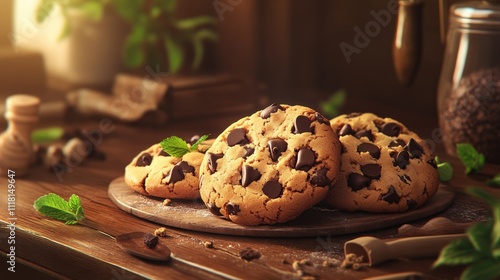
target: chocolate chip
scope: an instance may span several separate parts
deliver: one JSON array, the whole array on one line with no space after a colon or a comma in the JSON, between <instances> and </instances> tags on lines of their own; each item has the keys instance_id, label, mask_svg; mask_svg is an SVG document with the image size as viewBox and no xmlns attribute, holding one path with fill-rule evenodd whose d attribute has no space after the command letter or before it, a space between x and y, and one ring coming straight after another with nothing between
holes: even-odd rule
<instances>
[{"instance_id":1,"label":"chocolate chip","mask_svg":"<svg viewBox=\"0 0 500 280\"><path fill-rule=\"evenodd\" d=\"M164 156L168 157L170 155L166 152L164 152L166 151L162 149L158 155L160 156Z\"/></svg>"},{"instance_id":2,"label":"chocolate chip","mask_svg":"<svg viewBox=\"0 0 500 280\"><path fill-rule=\"evenodd\" d=\"M280 196L282 192L282 187L280 183L278 181L274 180L269 180L271 181L266 182L263 187L262 190L265 195L272 199L276 198Z\"/></svg>"},{"instance_id":3,"label":"chocolate chip","mask_svg":"<svg viewBox=\"0 0 500 280\"><path fill-rule=\"evenodd\" d=\"M217 160L223 157L223 155L221 154L206 153L208 154L208 164L209 170L213 173L217 171Z\"/></svg>"},{"instance_id":4,"label":"chocolate chip","mask_svg":"<svg viewBox=\"0 0 500 280\"><path fill-rule=\"evenodd\" d=\"M150 233L146 233L143 237L143 241L146 246L150 248L154 248L157 244L159 239L158 236L154 235Z\"/></svg>"},{"instance_id":5,"label":"chocolate chip","mask_svg":"<svg viewBox=\"0 0 500 280\"><path fill-rule=\"evenodd\" d=\"M167 183L174 183L182 180L185 178L184 173L181 166L177 165L176 165L172 168L171 169L166 177L167 178Z\"/></svg>"},{"instance_id":6,"label":"chocolate chip","mask_svg":"<svg viewBox=\"0 0 500 280\"><path fill-rule=\"evenodd\" d=\"M269 106L261 111L260 116L261 118L265 119L269 118L271 114L276 112L279 110L283 110L285 109L278 104L273 103L273 104Z\"/></svg>"},{"instance_id":7,"label":"chocolate chip","mask_svg":"<svg viewBox=\"0 0 500 280\"><path fill-rule=\"evenodd\" d=\"M261 177L261 173L257 170L250 166L246 165L244 165L242 169L242 185L243 187L247 187L252 182L259 180Z\"/></svg>"},{"instance_id":8,"label":"chocolate chip","mask_svg":"<svg viewBox=\"0 0 500 280\"><path fill-rule=\"evenodd\" d=\"M352 135L354 134L354 132L350 124L344 124L343 126L338 133L339 136Z\"/></svg>"},{"instance_id":9,"label":"chocolate chip","mask_svg":"<svg viewBox=\"0 0 500 280\"><path fill-rule=\"evenodd\" d=\"M354 112L352 113L351 113L347 115L346 114L346 118L354 118L359 116L363 113L358 112Z\"/></svg>"},{"instance_id":10,"label":"chocolate chip","mask_svg":"<svg viewBox=\"0 0 500 280\"><path fill-rule=\"evenodd\" d=\"M403 141L405 140L399 139L397 139L395 140L390 143L389 143L388 147L392 148L395 147L401 146L403 147L407 144Z\"/></svg>"},{"instance_id":11,"label":"chocolate chip","mask_svg":"<svg viewBox=\"0 0 500 280\"><path fill-rule=\"evenodd\" d=\"M356 173L351 173L348 177L348 185L353 191L357 191L362 189L368 187L371 181L371 179L364 176L360 174Z\"/></svg>"},{"instance_id":12,"label":"chocolate chip","mask_svg":"<svg viewBox=\"0 0 500 280\"><path fill-rule=\"evenodd\" d=\"M416 208L417 206L417 202L413 200L407 200L408 211L409 210L411 210Z\"/></svg>"},{"instance_id":13,"label":"chocolate chip","mask_svg":"<svg viewBox=\"0 0 500 280\"><path fill-rule=\"evenodd\" d=\"M401 181L407 184L412 181L410 177L406 174L402 174L404 175L400 175L399 177Z\"/></svg>"},{"instance_id":14,"label":"chocolate chip","mask_svg":"<svg viewBox=\"0 0 500 280\"><path fill-rule=\"evenodd\" d=\"M389 136L395 137L399 135L401 130L401 127L396 123L392 122L388 122L388 123L383 124L380 129L381 132L386 135Z\"/></svg>"},{"instance_id":15,"label":"chocolate chip","mask_svg":"<svg viewBox=\"0 0 500 280\"><path fill-rule=\"evenodd\" d=\"M246 158L250 156L254 153L255 149L253 148L247 147L243 148L245 149L245 153L244 158Z\"/></svg>"},{"instance_id":16,"label":"chocolate chip","mask_svg":"<svg viewBox=\"0 0 500 280\"><path fill-rule=\"evenodd\" d=\"M420 158L424 152L422 147L421 147L412 137L405 148L410 154L412 158Z\"/></svg>"},{"instance_id":17,"label":"chocolate chip","mask_svg":"<svg viewBox=\"0 0 500 280\"><path fill-rule=\"evenodd\" d=\"M295 169L300 170L307 171L314 165L315 161L315 154L311 149L307 148L303 148L298 151L297 157L297 161L295 165Z\"/></svg>"},{"instance_id":18,"label":"chocolate chip","mask_svg":"<svg viewBox=\"0 0 500 280\"><path fill-rule=\"evenodd\" d=\"M374 139L373 135L371 131L372 130L363 130L356 132L354 135L355 137L359 139L363 137L367 137L370 141L373 141Z\"/></svg>"},{"instance_id":19,"label":"chocolate chip","mask_svg":"<svg viewBox=\"0 0 500 280\"><path fill-rule=\"evenodd\" d=\"M410 158L408 152L403 150L404 151L399 152L396 157L395 160L395 166L399 166L401 169L405 169L406 166L409 165L410 161L409 160Z\"/></svg>"},{"instance_id":20,"label":"chocolate chip","mask_svg":"<svg viewBox=\"0 0 500 280\"><path fill-rule=\"evenodd\" d=\"M390 185L387 193L382 195L381 199L389 203L398 203L400 199L400 198L395 189L394 186Z\"/></svg>"},{"instance_id":21,"label":"chocolate chip","mask_svg":"<svg viewBox=\"0 0 500 280\"><path fill-rule=\"evenodd\" d=\"M148 153L143 153L138 159L136 163L136 166L147 166L151 164L152 160L152 156Z\"/></svg>"},{"instance_id":22,"label":"chocolate chip","mask_svg":"<svg viewBox=\"0 0 500 280\"><path fill-rule=\"evenodd\" d=\"M283 152L286 151L288 144L287 146L287 142L282 139L276 138L277 139L272 139L268 141L268 146L271 158L272 158L272 160L276 162Z\"/></svg>"},{"instance_id":23,"label":"chocolate chip","mask_svg":"<svg viewBox=\"0 0 500 280\"><path fill-rule=\"evenodd\" d=\"M209 203L207 204L206 205L207 209L213 214L217 216L222 216L221 211L220 213L220 208L218 207L214 204Z\"/></svg>"},{"instance_id":24,"label":"chocolate chip","mask_svg":"<svg viewBox=\"0 0 500 280\"><path fill-rule=\"evenodd\" d=\"M319 113L317 112L316 111L315 116L316 120L320 123L330 125L330 124L329 120Z\"/></svg>"},{"instance_id":25,"label":"chocolate chip","mask_svg":"<svg viewBox=\"0 0 500 280\"><path fill-rule=\"evenodd\" d=\"M371 156L372 157L376 159L379 159L380 155L380 149L376 145L369 143L363 143L359 145L357 150L358 152L359 153L364 152L368 152Z\"/></svg>"},{"instance_id":26,"label":"chocolate chip","mask_svg":"<svg viewBox=\"0 0 500 280\"><path fill-rule=\"evenodd\" d=\"M226 213L229 215L236 215L241 211L239 207L239 205L234 204L230 202L231 203L226 204L225 209Z\"/></svg>"},{"instance_id":27,"label":"chocolate chip","mask_svg":"<svg viewBox=\"0 0 500 280\"><path fill-rule=\"evenodd\" d=\"M301 115L301 116L296 117L294 123L294 128L293 132L294 134L298 134L308 132L312 132L313 130L313 128L311 126L311 121L308 117L304 116Z\"/></svg>"},{"instance_id":28,"label":"chocolate chip","mask_svg":"<svg viewBox=\"0 0 500 280\"><path fill-rule=\"evenodd\" d=\"M437 169L438 167L436 162L435 159L431 159L426 162L434 168Z\"/></svg>"},{"instance_id":29,"label":"chocolate chip","mask_svg":"<svg viewBox=\"0 0 500 280\"><path fill-rule=\"evenodd\" d=\"M311 181L312 184L315 185L319 186L324 187L329 185L331 181L327 176L328 169L326 168L320 168L312 178Z\"/></svg>"},{"instance_id":30,"label":"chocolate chip","mask_svg":"<svg viewBox=\"0 0 500 280\"><path fill-rule=\"evenodd\" d=\"M241 258L247 261L250 261L254 259L259 259L261 256L260 252L251 248L247 248L240 251L239 254Z\"/></svg>"},{"instance_id":31,"label":"chocolate chip","mask_svg":"<svg viewBox=\"0 0 500 280\"><path fill-rule=\"evenodd\" d=\"M182 161L178 163L175 165L181 167L183 172L186 173L192 173L194 176L195 169L194 167L190 165L185 161Z\"/></svg>"},{"instance_id":32,"label":"chocolate chip","mask_svg":"<svg viewBox=\"0 0 500 280\"><path fill-rule=\"evenodd\" d=\"M381 166L377 164L367 164L362 166L361 165L361 170L365 176L371 179L379 179L381 175Z\"/></svg>"},{"instance_id":33,"label":"chocolate chip","mask_svg":"<svg viewBox=\"0 0 500 280\"><path fill-rule=\"evenodd\" d=\"M249 142L246 136L246 132L245 130L241 128L237 128L237 129L232 130L227 137L227 144L230 146L234 146L238 144L240 145L244 145L249 143Z\"/></svg>"}]
</instances>

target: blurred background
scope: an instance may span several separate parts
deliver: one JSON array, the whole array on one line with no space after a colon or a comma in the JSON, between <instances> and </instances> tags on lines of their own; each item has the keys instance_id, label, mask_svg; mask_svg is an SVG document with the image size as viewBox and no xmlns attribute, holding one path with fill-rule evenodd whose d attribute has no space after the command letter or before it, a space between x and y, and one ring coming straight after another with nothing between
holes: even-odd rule
<instances>
[{"instance_id":1,"label":"blurred background","mask_svg":"<svg viewBox=\"0 0 500 280\"><path fill-rule=\"evenodd\" d=\"M403 85L396 77L392 57L392 48L398 15L390 11L397 1L383 0L353 1L329 0L275 0L271 1L259 0L146 0L142 1L84 0L49 1L44 0L4 0L0 16L0 96L5 97L13 93L50 94L64 93L74 88L85 87L105 90L111 88L116 73L129 73L143 77L152 71L170 75L200 73L227 73L255 81L270 102L285 102L316 106L318 100L326 100L334 91L345 89L348 102L357 101L350 106L359 110L369 110L370 101L377 100L395 108L414 110L430 116L436 115L436 94L444 47L441 39L438 1L424 1L422 24L423 33L420 59L416 74L411 84ZM68 7L61 7L60 3L69 3Z\"/></svg>"}]
</instances>

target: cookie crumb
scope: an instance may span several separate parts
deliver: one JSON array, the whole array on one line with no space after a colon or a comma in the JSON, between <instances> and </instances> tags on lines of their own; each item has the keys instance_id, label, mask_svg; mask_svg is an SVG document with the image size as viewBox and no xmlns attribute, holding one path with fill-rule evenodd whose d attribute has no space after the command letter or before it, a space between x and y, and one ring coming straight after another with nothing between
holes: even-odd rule
<instances>
[{"instance_id":1,"label":"cookie crumb","mask_svg":"<svg viewBox=\"0 0 500 280\"><path fill-rule=\"evenodd\" d=\"M154 232L154 234L155 236L164 237L168 236L167 231L168 230L164 227L161 227L157 229Z\"/></svg>"},{"instance_id":2,"label":"cookie crumb","mask_svg":"<svg viewBox=\"0 0 500 280\"><path fill-rule=\"evenodd\" d=\"M154 234L146 233L143 238L144 243L147 247L152 248L153 248L157 245L158 241L158 236L152 235Z\"/></svg>"},{"instance_id":3,"label":"cookie crumb","mask_svg":"<svg viewBox=\"0 0 500 280\"><path fill-rule=\"evenodd\" d=\"M297 260L292 263L292 268L297 271L298 271L305 267L306 266L313 266L313 264L310 260L306 259L301 259L303 260Z\"/></svg>"},{"instance_id":4,"label":"cookie crumb","mask_svg":"<svg viewBox=\"0 0 500 280\"><path fill-rule=\"evenodd\" d=\"M171 206L172 204L172 200L168 198L166 198L163 202L162 204L165 206Z\"/></svg>"},{"instance_id":5,"label":"cookie crumb","mask_svg":"<svg viewBox=\"0 0 500 280\"><path fill-rule=\"evenodd\" d=\"M354 270L358 270L362 269L368 265L368 264L364 262L364 258L361 254L361 256L358 256L354 254L347 254L345 258L341 264L340 267L345 269L349 269L350 268Z\"/></svg>"},{"instance_id":6,"label":"cookie crumb","mask_svg":"<svg viewBox=\"0 0 500 280\"><path fill-rule=\"evenodd\" d=\"M214 244L213 241L205 241L204 243L204 247L209 248L214 248Z\"/></svg>"},{"instance_id":7,"label":"cookie crumb","mask_svg":"<svg viewBox=\"0 0 500 280\"><path fill-rule=\"evenodd\" d=\"M322 264L323 267L334 267L335 265L333 261L329 260L324 260Z\"/></svg>"},{"instance_id":8,"label":"cookie crumb","mask_svg":"<svg viewBox=\"0 0 500 280\"><path fill-rule=\"evenodd\" d=\"M241 258L247 261L250 261L255 259L259 259L261 256L260 252L258 252L258 251L248 247L248 248L241 250L240 253L239 252Z\"/></svg>"}]
</instances>

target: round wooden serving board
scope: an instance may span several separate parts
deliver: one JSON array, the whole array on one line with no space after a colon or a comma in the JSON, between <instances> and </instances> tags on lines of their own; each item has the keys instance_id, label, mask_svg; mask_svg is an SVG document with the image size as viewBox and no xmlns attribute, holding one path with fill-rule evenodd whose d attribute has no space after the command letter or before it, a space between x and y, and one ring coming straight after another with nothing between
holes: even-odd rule
<instances>
[{"instance_id":1,"label":"round wooden serving board","mask_svg":"<svg viewBox=\"0 0 500 280\"><path fill-rule=\"evenodd\" d=\"M254 226L242 226L211 214L200 200L192 201L173 200L171 206L164 206L162 203L164 199L144 196L134 191L125 184L123 177L119 177L110 183L108 193L111 200L121 209L136 216L164 225L179 228L204 232L230 235L245 236L274 237L304 237L348 234L373 230L396 226L436 214L446 209L453 202L455 194L450 186L441 185L436 195L420 208L402 213L381 213L351 212L315 207L306 211L294 220L283 224Z\"/></svg>"}]
</instances>

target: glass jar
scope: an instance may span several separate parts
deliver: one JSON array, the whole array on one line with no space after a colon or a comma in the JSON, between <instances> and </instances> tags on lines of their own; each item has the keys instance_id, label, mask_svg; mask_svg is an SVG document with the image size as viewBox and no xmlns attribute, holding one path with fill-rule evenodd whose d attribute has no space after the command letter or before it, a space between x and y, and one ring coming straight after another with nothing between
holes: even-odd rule
<instances>
[{"instance_id":1,"label":"glass jar","mask_svg":"<svg viewBox=\"0 0 500 280\"><path fill-rule=\"evenodd\" d=\"M456 155L456 143L469 143L485 155L487 161L493 163L500 163L500 1L474 1L455 4L450 9L449 25L446 45L438 90L438 109L439 121L443 140L447 153Z\"/></svg>"}]
</instances>

